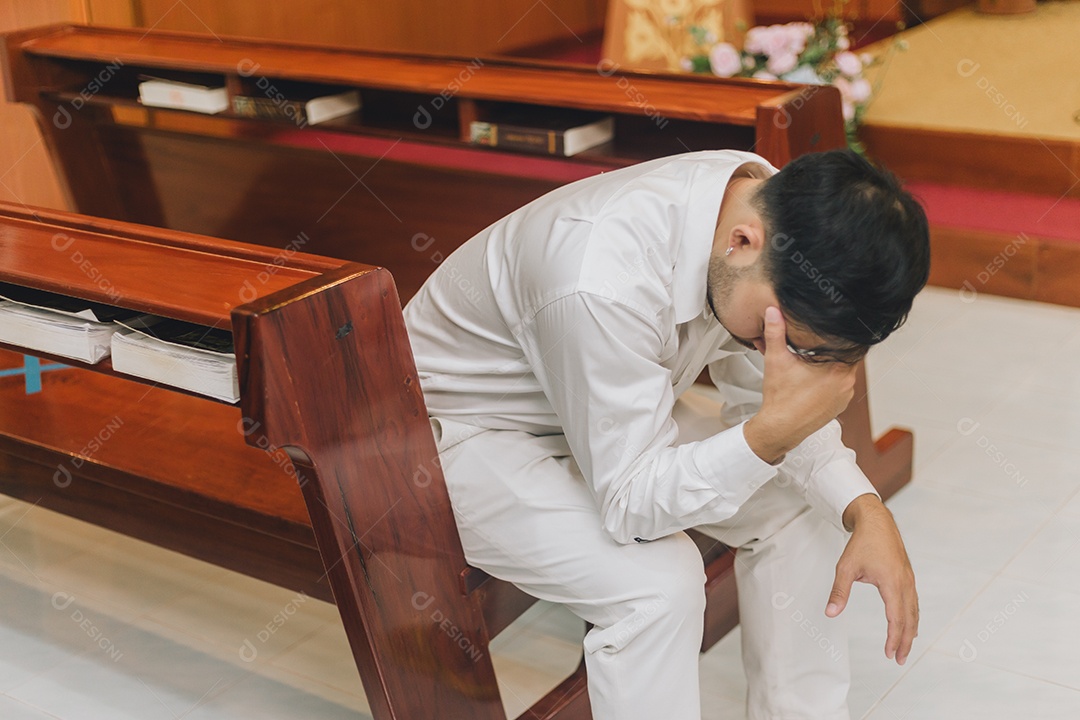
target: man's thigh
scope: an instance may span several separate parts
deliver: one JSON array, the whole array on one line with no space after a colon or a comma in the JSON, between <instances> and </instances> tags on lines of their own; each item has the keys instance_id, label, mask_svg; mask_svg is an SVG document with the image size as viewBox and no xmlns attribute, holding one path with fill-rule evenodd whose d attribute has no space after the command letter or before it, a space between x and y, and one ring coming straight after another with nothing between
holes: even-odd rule
<instances>
[{"instance_id":1,"label":"man's thigh","mask_svg":"<svg viewBox=\"0 0 1080 720\"><path fill-rule=\"evenodd\" d=\"M686 594L686 587L704 584L701 555L692 541L682 532L648 543L620 544L603 530L597 505L572 457L563 436L535 436L524 432L474 429L452 421L436 420L434 424L440 449L440 458L467 561L494 576L513 583L538 598L565 604L586 620L603 627L624 618L628 607L645 612L658 593Z\"/></svg>"}]
</instances>

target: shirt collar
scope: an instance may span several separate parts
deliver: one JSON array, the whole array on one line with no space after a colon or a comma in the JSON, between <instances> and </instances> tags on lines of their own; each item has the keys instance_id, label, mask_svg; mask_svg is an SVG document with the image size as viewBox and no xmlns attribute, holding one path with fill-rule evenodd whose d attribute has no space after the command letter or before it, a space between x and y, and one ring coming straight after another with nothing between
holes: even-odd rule
<instances>
[{"instance_id":1,"label":"shirt collar","mask_svg":"<svg viewBox=\"0 0 1080 720\"><path fill-rule=\"evenodd\" d=\"M675 254L672 275L672 288L676 323L684 323L709 311L706 292L708 271L719 208L730 179L739 168L745 165L754 177L766 178L779 171L761 156L745 151L726 150L694 153L686 158L690 161L689 195L684 230Z\"/></svg>"}]
</instances>

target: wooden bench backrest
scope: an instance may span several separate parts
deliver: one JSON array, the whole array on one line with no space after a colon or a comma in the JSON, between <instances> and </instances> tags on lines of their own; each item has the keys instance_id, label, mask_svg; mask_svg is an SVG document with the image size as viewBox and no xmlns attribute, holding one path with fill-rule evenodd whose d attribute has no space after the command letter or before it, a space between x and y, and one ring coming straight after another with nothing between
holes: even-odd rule
<instances>
[{"instance_id":1,"label":"wooden bench backrest","mask_svg":"<svg viewBox=\"0 0 1080 720\"><path fill-rule=\"evenodd\" d=\"M44 139L58 165L74 209L82 213L284 248L297 245L311 252L384 266L392 271L402 299L409 299L439 261L479 230L544 193L570 181L651 158L694 150L729 148L756 151L778 167L804 152L844 146L839 94L836 88L701 76L627 72L609 62L595 66L490 58L465 58L387 53L169 32L81 26L51 26L0 37L8 100L29 104L38 115ZM190 72L224 84L230 93L261 96L296 89L360 88L364 105L360 116L300 128L290 123L148 108L136 102L138 76ZM538 108L575 108L614 115L616 142L569 158L530 155L473 147L467 141L470 124L518 102Z\"/></svg>"}]
</instances>

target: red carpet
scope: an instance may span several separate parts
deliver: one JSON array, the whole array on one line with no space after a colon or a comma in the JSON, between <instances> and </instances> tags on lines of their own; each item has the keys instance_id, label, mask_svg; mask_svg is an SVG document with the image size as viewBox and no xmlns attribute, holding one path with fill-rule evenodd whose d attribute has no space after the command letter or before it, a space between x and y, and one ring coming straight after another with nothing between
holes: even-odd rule
<instances>
[{"instance_id":1,"label":"red carpet","mask_svg":"<svg viewBox=\"0 0 1080 720\"><path fill-rule=\"evenodd\" d=\"M931 225L969 229L1017 235L1024 233L1031 236L1071 241L1080 243L1080 199L979 189L911 181L905 185L924 205Z\"/></svg>"}]
</instances>

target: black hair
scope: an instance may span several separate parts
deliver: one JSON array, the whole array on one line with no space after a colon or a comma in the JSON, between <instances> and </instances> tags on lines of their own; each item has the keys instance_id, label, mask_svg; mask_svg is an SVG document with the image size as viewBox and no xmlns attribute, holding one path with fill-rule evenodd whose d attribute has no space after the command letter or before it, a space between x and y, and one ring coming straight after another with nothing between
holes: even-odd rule
<instances>
[{"instance_id":1,"label":"black hair","mask_svg":"<svg viewBox=\"0 0 1080 720\"><path fill-rule=\"evenodd\" d=\"M842 341L848 354L855 360L903 324L916 294L925 286L929 275L930 255L928 225L923 208L890 171L876 167L851 149L806 154L793 160L759 186L753 198L768 237L763 266L785 316L819 336Z\"/></svg>"}]
</instances>

